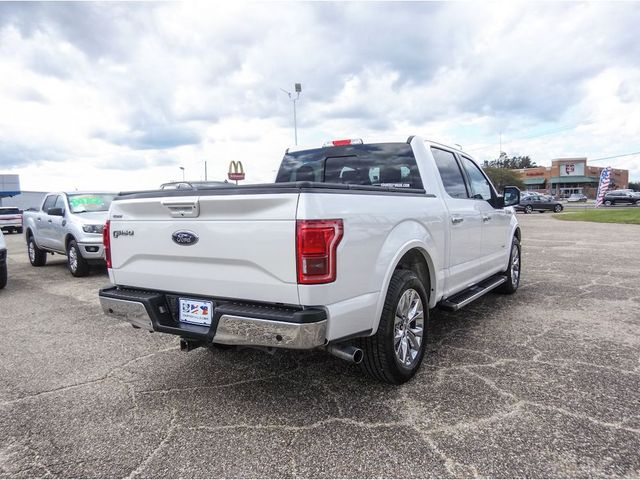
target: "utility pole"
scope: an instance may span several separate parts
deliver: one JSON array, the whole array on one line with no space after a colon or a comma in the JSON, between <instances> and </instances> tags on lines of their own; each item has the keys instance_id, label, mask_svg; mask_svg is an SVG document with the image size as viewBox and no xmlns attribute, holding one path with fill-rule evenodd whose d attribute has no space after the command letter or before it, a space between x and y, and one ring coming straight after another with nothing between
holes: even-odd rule
<instances>
[{"instance_id":1,"label":"utility pole","mask_svg":"<svg viewBox=\"0 0 640 480\"><path fill-rule=\"evenodd\" d=\"M294 83L294 89L297 96L293 97L292 93L288 91L281 88L284 93L288 95L289 99L293 102L294 130L294 135L295 145L299 144L298 143L297 138L297 120L296 103L300 96L301 90L301 83Z\"/></svg>"},{"instance_id":2,"label":"utility pole","mask_svg":"<svg viewBox=\"0 0 640 480\"><path fill-rule=\"evenodd\" d=\"M207 162L205 159L204 164L204 180L207 181Z\"/></svg>"}]
</instances>

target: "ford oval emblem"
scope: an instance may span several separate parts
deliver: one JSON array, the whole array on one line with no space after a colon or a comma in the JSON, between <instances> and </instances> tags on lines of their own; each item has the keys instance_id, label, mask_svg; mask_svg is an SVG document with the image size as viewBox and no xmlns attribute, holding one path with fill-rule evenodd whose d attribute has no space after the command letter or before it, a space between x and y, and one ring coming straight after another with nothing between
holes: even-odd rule
<instances>
[{"instance_id":1,"label":"ford oval emblem","mask_svg":"<svg viewBox=\"0 0 640 480\"><path fill-rule=\"evenodd\" d=\"M190 231L177 231L172 234L172 238L175 243L179 245L188 246L196 244L200 238L196 234Z\"/></svg>"}]
</instances>

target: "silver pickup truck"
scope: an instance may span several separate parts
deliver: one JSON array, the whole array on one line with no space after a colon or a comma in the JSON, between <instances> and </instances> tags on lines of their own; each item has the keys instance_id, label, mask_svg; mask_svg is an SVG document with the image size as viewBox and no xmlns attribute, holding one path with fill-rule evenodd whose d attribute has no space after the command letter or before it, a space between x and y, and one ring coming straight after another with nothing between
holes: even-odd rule
<instances>
[{"instance_id":1,"label":"silver pickup truck","mask_svg":"<svg viewBox=\"0 0 640 480\"><path fill-rule=\"evenodd\" d=\"M87 276L91 263L105 264L102 235L109 208L115 194L111 193L81 192L57 192L47 194L39 211L24 211L24 226L30 263L35 267L45 266L47 253L56 253L66 255L68 259L68 266L72 275L76 277Z\"/></svg>"}]
</instances>

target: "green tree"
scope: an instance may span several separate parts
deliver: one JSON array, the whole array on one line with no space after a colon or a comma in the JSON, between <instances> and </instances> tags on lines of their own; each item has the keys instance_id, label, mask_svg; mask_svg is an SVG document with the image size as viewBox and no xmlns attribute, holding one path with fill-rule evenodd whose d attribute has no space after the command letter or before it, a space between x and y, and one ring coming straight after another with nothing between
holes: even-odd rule
<instances>
[{"instance_id":1,"label":"green tree","mask_svg":"<svg viewBox=\"0 0 640 480\"><path fill-rule=\"evenodd\" d=\"M633 182L629 182L628 187L629 188L634 190L635 191L640 191L640 181L635 182L631 181Z\"/></svg>"},{"instance_id":2,"label":"green tree","mask_svg":"<svg viewBox=\"0 0 640 480\"><path fill-rule=\"evenodd\" d=\"M502 152L498 159L493 160L484 162L485 167L489 167L509 169L514 169L531 168L537 166L535 162L533 162L529 156L519 156L509 157L506 153Z\"/></svg>"},{"instance_id":3,"label":"green tree","mask_svg":"<svg viewBox=\"0 0 640 480\"><path fill-rule=\"evenodd\" d=\"M505 186L515 186L523 190L526 188L523 182L516 173L509 169L489 166L485 166L483 169L489 177L496 188L501 193Z\"/></svg>"}]
</instances>

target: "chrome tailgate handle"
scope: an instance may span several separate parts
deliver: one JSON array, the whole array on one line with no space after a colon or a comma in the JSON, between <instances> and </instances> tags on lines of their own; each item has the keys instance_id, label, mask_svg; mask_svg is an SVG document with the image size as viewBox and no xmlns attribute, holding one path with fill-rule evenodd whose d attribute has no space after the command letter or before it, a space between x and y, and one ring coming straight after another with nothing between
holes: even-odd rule
<instances>
[{"instance_id":1,"label":"chrome tailgate handle","mask_svg":"<svg viewBox=\"0 0 640 480\"><path fill-rule=\"evenodd\" d=\"M177 218L194 218L199 216L199 198L194 200L179 200L181 201L173 200L161 200L162 205L168 209L172 217Z\"/></svg>"},{"instance_id":2,"label":"chrome tailgate handle","mask_svg":"<svg viewBox=\"0 0 640 480\"><path fill-rule=\"evenodd\" d=\"M458 224L462 222L463 222L464 218L459 216L452 216L451 219L452 224Z\"/></svg>"}]
</instances>

